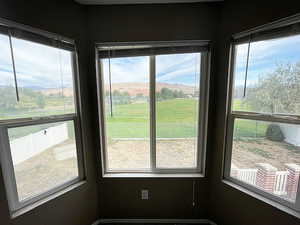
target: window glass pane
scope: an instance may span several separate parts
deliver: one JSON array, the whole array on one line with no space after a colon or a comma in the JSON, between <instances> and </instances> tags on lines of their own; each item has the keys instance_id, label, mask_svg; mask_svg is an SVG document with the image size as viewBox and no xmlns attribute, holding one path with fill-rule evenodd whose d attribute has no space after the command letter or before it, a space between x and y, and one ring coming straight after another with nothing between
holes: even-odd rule
<instances>
[{"instance_id":1,"label":"window glass pane","mask_svg":"<svg viewBox=\"0 0 300 225\"><path fill-rule=\"evenodd\" d=\"M8 133L11 152L16 180L18 195L20 201L27 199L48 191L66 182L78 177L78 170L77 155L73 121L63 122L12 128L8 128Z\"/></svg>"},{"instance_id":2,"label":"window glass pane","mask_svg":"<svg viewBox=\"0 0 300 225\"><path fill-rule=\"evenodd\" d=\"M300 171L300 125L281 123L241 119L236 119L234 125L231 168L231 176L265 191L280 197L291 201L295 201L297 190Z\"/></svg>"},{"instance_id":3,"label":"window glass pane","mask_svg":"<svg viewBox=\"0 0 300 225\"><path fill-rule=\"evenodd\" d=\"M106 142L107 146L107 166L109 170L125 169L129 170L150 168L150 150L149 133L150 129L149 108L149 57L129 57L125 58L115 58L110 60L106 59L102 60L103 66L104 92L105 108Z\"/></svg>"},{"instance_id":4,"label":"window glass pane","mask_svg":"<svg viewBox=\"0 0 300 225\"><path fill-rule=\"evenodd\" d=\"M157 167L162 168L195 168L197 165L197 138L199 94L200 72L200 53L191 53L187 54L161 55L156 56L156 159Z\"/></svg>"},{"instance_id":5,"label":"window glass pane","mask_svg":"<svg viewBox=\"0 0 300 225\"><path fill-rule=\"evenodd\" d=\"M0 57L0 78L1 82L0 91L2 97L0 101L1 106L0 113L0 119L9 119L50 115L54 115L70 113L74 112L73 80L71 56L71 52L24 40L12 38L13 50L17 76L18 89L20 98L19 102L16 101L16 96L14 82L14 76L12 70L11 56L9 48L8 36L0 36L0 46L1 50Z\"/></svg>"},{"instance_id":6,"label":"window glass pane","mask_svg":"<svg viewBox=\"0 0 300 225\"><path fill-rule=\"evenodd\" d=\"M1 48L0 55L0 102L0 119L2 119L6 117L9 117L10 112L14 107L16 104L16 94L14 81L14 77L12 69L12 63L10 51L9 39L7 35L4 35L0 34L0 50Z\"/></svg>"},{"instance_id":7,"label":"window glass pane","mask_svg":"<svg viewBox=\"0 0 300 225\"><path fill-rule=\"evenodd\" d=\"M236 46L235 51L236 49L234 80L234 89L233 110L249 111L253 112L272 113L300 114L300 83L300 35L263 41L253 42L250 46L249 61L248 76L245 88L245 72L246 68L248 44L241 44Z\"/></svg>"}]
</instances>

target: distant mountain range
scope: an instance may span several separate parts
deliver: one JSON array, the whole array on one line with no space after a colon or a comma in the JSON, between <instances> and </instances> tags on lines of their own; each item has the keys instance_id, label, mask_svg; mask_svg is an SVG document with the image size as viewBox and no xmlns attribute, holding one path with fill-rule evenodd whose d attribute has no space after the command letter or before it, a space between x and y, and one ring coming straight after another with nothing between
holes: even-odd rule
<instances>
[{"instance_id":1,"label":"distant mountain range","mask_svg":"<svg viewBox=\"0 0 300 225\"><path fill-rule=\"evenodd\" d=\"M148 96L149 94L149 84L145 83L141 83L135 82L137 83L113 83L112 86L112 92L116 90L120 92L128 92L130 96L135 96L138 94L143 94L144 96ZM156 83L156 91L159 91L163 88L168 88L168 89L181 91L186 94L194 94L195 90L196 89L192 86L179 84L173 84L158 82L160 83ZM105 91L109 91L109 85L105 85L104 87Z\"/></svg>"},{"instance_id":2,"label":"distant mountain range","mask_svg":"<svg viewBox=\"0 0 300 225\"><path fill-rule=\"evenodd\" d=\"M42 93L42 94L47 96L52 95L56 95L61 94L62 90L61 88L48 88L46 89L36 89L34 90ZM73 96L73 88L63 88L63 94L65 97L69 97Z\"/></svg>"},{"instance_id":3,"label":"distant mountain range","mask_svg":"<svg viewBox=\"0 0 300 225\"><path fill-rule=\"evenodd\" d=\"M140 82L135 82L137 83L113 83L112 86L112 91L118 90L120 92L128 92L130 96L135 96L138 94L142 94L145 96L149 96L149 84ZM159 82L160 83L156 83L156 91L161 91L162 88L167 88L173 90L181 91L185 94L194 94L195 91L198 91L192 86L180 84L174 84ZM61 88L43 88L36 86L33 86L29 87L25 87L41 93L47 96L61 94L62 91ZM73 96L73 88L68 87L64 87L66 88L63 88L63 95L67 97ZM104 87L105 91L109 91L109 85L105 85ZM1 85L0 88L2 87Z\"/></svg>"}]
</instances>

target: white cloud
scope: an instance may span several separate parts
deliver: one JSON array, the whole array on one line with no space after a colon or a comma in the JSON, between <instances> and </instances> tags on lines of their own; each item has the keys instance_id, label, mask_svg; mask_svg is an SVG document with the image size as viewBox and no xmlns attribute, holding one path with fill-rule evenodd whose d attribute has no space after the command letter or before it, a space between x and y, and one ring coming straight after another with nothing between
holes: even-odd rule
<instances>
[{"instance_id":1,"label":"white cloud","mask_svg":"<svg viewBox=\"0 0 300 225\"><path fill-rule=\"evenodd\" d=\"M149 57L129 57L127 58L114 58L110 60L110 65L112 77L112 83L136 82L149 82ZM108 59L104 59L103 64L104 82L107 83L109 82L109 63Z\"/></svg>"},{"instance_id":2,"label":"white cloud","mask_svg":"<svg viewBox=\"0 0 300 225\"><path fill-rule=\"evenodd\" d=\"M294 63L300 60L300 54L299 56L300 46L300 35L271 40L255 42L251 43L250 50L249 62L248 73L248 77L247 84L253 84L258 81L259 76L263 76L274 70L278 64L287 63ZM248 46L247 42L246 44L238 45L237 49L236 62L236 66L235 68L236 72L235 77L236 85L243 85L244 83Z\"/></svg>"},{"instance_id":3,"label":"white cloud","mask_svg":"<svg viewBox=\"0 0 300 225\"><path fill-rule=\"evenodd\" d=\"M181 78L181 79L188 76L191 77L195 75L196 74L194 73L199 74L200 66L200 56L199 52L194 54L186 54L166 55L158 56L157 59L157 80L160 81L168 81L177 82L175 81Z\"/></svg>"},{"instance_id":4,"label":"white cloud","mask_svg":"<svg viewBox=\"0 0 300 225\"><path fill-rule=\"evenodd\" d=\"M17 75L17 78L19 86L38 86L44 88L56 88L61 87L62 80L65 86L72 86L72 76L71 57L70 52L39 44L14 38L12 40L13 46L13 50ZM8 36L0 35L0 44L1 48L0 59L0 70L5 71L12 71L12 63ZM0 74L2 80L3 73Z\"/></svg>"},{"instance_id":5,"label":"white cloud","mask_svg":"<svg viewBox=\"0 0 300 225\"><path fill-rule=\"evenodd\" d=\"M184 79L190 79L190 82L193 82L193 76L195 75L195 71L199 76L200 64L200 54L176 54L172 55L163 55L157 56L156 61L156 69L157 75L156 77L157 81L162 82L180 83ZM145 56L146 57L138 57L116 58L111 59L111 65L112 83L137 82L149 82L149 57ZM109 82L109 63L108 59L104 59L103 62L104 82L107 83ZM188 81L185 82L189 83Z\"/></svg>"}]
</instances>

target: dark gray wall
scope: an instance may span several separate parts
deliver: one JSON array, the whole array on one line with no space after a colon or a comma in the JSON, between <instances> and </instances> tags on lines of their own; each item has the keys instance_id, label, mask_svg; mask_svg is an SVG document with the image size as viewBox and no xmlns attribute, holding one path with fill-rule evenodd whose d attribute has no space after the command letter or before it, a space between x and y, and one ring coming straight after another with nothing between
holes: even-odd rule
<instances>
[{"instance_id":1,"label":"dark gray wall","mask_svg":"<svg viewBox=\"0 0 300 225\"><path fill-rule=\"evenodd\" d=\"M95 76L94 53L94 43L98 42L139 41L160 41L193 39L208 40L212 40L214 45L216 34L216 29L218 22L219 8L220 4L172 4L170 5L138 5L116 6L92 6L88 8L88 18L90 42L90 73ZM207 216L208 194L207 178L195 179L197 182L197 204L195 208L192 207L192 185L193 179L186 178L182 179L163 178L157 179L106 179L101 179L100 190L100 199L101 205L100 216L106 218L204 218ZM150 200L146 201L139 200L140 195L139 191L144 188L148 188L150 192ZM95 95L95 87L95 79L92 79L90 83ZM97 131L98 129L95 123L95 139L99 140ZM97 118L97 110L95 104L94 113L94 117Z\"/></svg>"},{"instance_id":2,"label":"dark gray wall","mask_svg":"<svg viewBox=\"0 0 300 225\"><path fill-rule=\"evenodd\" d=\"M219 30L217 52L217 77L215 80L216 96L211 105L215 106L213 112L215 124L214 123L215 130L213 135L214 139L213 155L210 160L208 174L210 181L209 188L210 186L210 217L219 224L228 225L293 225L300 224L300 220L273 207L235 189L221 182L223 153L224 145L223 141L224 131L225 111L228 59L230 38L232 34L239 32L285 17L295 14L300 12L300 2L291 0L281 1L268 1L254 0L248 1L226 0L223 8Z\"/></svg>"},{"instance_id":3,"label":"dark gray wall","mask_svg":"<svg viewBox=\"0 0 300 225\"><path fill-rule=\"evenodd\" d=\"M7 204L1 174L0 175L0 223L4 225L12 224L19 225L88 225L99 216L106 218L204 218L209 217L222 225L262 225L292 225L300 223L297 219L256 199L226 185L221 182L221 171L223 152L223 144L226 87L229 44L230 36L234 33L287 16L300 12L300 3L291 0L270 2L254 0L250 1L238 1L228 0L223 4L183 4L161 5L99 6L86 7L75 4L72 0L30 1L0 0L0 16L11 20L67 36L76 39L78 44L82 94L84 106L84 132L87 157L87 167L88 183L45 204L13 220L9 219ZM96 100L96 86L94 58L94 43L108 41L127 41L180 40L184 39L204 39L213 41L213 50L210 113L208 148L208 178L197 179L196 208L192 207L192 179L163 178L159 179L100 179L97 185L96 165L95 156L100 149L98 136ZM147 187L150 191L150 200L146 201L139 200L139 190Z\"/></svg>"},{"instance_id":4,"label":"dark gray wall","mask_svg":"<svg viewBox=\"0 0 300 225\"><path fill-rule=\"evenodd\" d=\"M88 183L57 198L48 202L33 210L13 220L9 220L9 215L2 177L0 175L0 225L7 225L9 224L20 225L87 225L92 223L98 216L98 190L96 181L95 157L93 140L91 137L91 127L90 108L91 102L89 97L87 80L89 80L87 69L86 33L84 30L86 27L86 16L84 7L76 4L71 0L54 0L48 1L32 0L28 1L18 0L0 0L0 17L31 26L66 36L75 39L78 45L80 68L80 75L82 95L84 107L84 130L87 167L87 177Z\"/></svg>"}]
</instances>

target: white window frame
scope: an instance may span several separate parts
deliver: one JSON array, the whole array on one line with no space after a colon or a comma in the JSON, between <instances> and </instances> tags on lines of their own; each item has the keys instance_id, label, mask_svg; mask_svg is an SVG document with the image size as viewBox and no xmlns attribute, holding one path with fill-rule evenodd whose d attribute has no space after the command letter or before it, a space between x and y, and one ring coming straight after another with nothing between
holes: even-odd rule
<instances>
[{"instance_id":1,"label":"white window frame","mask_svg":"<svg viewBox=\"0 0 300 225\"><path fill-rule=\"evenodd\" d=\"M96 49L96 59L97 81L98 103L100 137L101 155L102 177L184 177L205 177L205 171L206 148L207 138L207 120L209 96L210 68L210 58L209 41L173 41L171 42L144 42L122 43L107 43L97 44ZM197 143L197 166L194 168L158 168L156 165L156 122L155 118L156 114L155 88L156 82L156 59L155 55L147 55L149 58L149 90L150 102L149 106L150 114L150 169L138 170L133 169L131 170L109 170L107 166L107 151L105 122L104 89L102 61L98 55L100 50L113 47L126 46L131 46L135 47L142 46L160 46L183 46L195 45L206 46L208 50L198 52L201 53L200 74L200 89L199 100L198 121L199 125L198 130Z\"/></svg>"},{"instance_id":2,"label":"white window frame","mask_svg":"<svg viewBox=\"0 0 300 225\"><path fill-rule=\"evenodd\" d=\"M4 120L0 120L0 160L9 208L11 217L13 218L30 210L31 208L44 203L58 196L61 191L62 194L66 190L71 190L72 188L84 183L86 171L85 171L81 127L81 117L82 113L80 91L79 86L78 57L74 40L41 30L37 29L0 18L0 25L2 25L22 31L28 31L38 36L40 36L69 43L74 46L74 50L70 50L72 66L74 99L75 112L67 114L38 117L30 117ZM67 122L72 121L74 125L78 168L78 175L76 178L67 181L38 195L32 196L27 199L20 201L18 195L13 163L9 141L8 129L12 128L61 122ZM30 40L34 43L36 41Z\"/></svg>"},{"instance_id":3,"label":"white window frame","mask_svg":"<svg viewBox=\"0 0 300 225\"><path fill-rule=\"evenodd\" d=\"M236 58L235 46L241 43L235 40L248 37L259 32L268 31L274 29L280 29L296 23L300 23L300 14L286 18L243 32L237 34L233 36L233 40L230 47L229 69L227 97L226 122L226 129L224 138L225 146L223 177L223 181L234 187L237 185L241 191L244 187L246 194L249 190L252 196L258 195L260 199L278 208L278 203L285 207L279 207L283 210L300 218L300 181L298 184L298 190L295 202L293 202L275 195L267 192L255 186L248 184L230 176L231 166L232 148L234 125L235 119L246 119L255 121L275 122L293 124L300 124L300 116L287 114L274 114L262 113L239 111L232 111L232 103L234 94L234 90L235 56ZM273 39L269 36L266 40Z\"/></svg>"}]
</instances>

